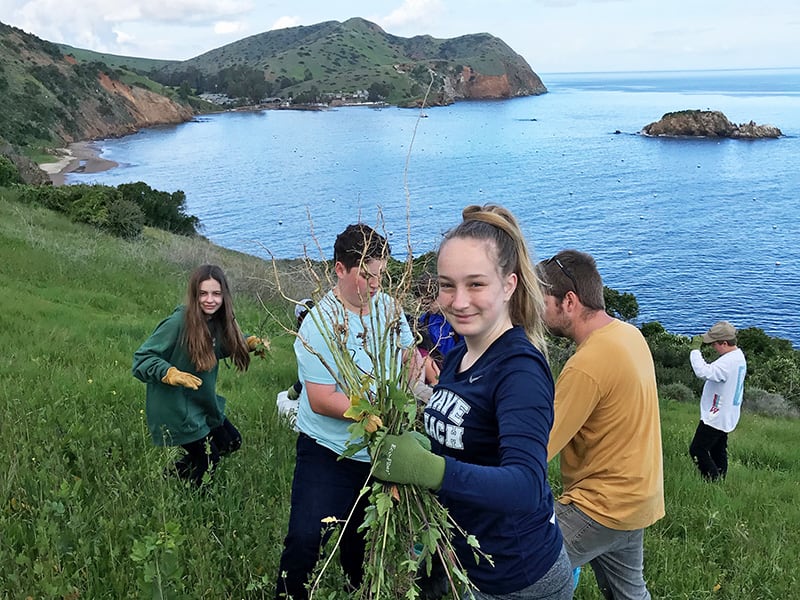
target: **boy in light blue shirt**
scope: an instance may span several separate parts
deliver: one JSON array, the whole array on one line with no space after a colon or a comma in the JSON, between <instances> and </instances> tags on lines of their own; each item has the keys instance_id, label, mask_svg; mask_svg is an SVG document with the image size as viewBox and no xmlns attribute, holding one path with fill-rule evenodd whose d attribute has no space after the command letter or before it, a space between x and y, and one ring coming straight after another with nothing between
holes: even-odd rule
<instances>
[{"instance_id":1,"label":"boy in light blue shirt","mask_svg":"<svg viewBox=\"0 0 800 600\"><path fill-rule=\"evenodd\" d=\"M367 498L359 498L359 492L367 483L371 468L370 459L365 449L349 458L340 458L349 443L349 425L353 422L342 416L350 406L350 398L342 391L335 353L345 346L363 373L369 374L407 357L407 351L413 349L413 337L401 307L390 297L380 291L380 284L391 249L385 238L364 224L349 225L338 237L334 245L334 268L337 279L336 285L311 309L301 325L294 347L298 365L299 379L302 383L296 426L299 432L288 530L280 562L275 599L305 600L309 597L306 585L320 555L320 549L327 539L321 520L332 516L343 522L347 520L341 535L340 561L350 587L355 590L362 582L365 542L357 528L363 521ZM383 360L384 364L374 364L374 360ZM396 334L389 327L399 327Z\"/></svg>"}]
</instances>

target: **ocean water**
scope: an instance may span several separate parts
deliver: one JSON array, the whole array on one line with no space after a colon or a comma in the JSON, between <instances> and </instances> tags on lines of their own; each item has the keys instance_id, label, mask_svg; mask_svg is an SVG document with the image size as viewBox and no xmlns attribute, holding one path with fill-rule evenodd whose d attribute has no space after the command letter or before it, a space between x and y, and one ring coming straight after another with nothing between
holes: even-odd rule
<instances>
[{"instance_id":1,"label":"ocean water","mask_svg":"<svg viewBox=\"0 0 800 600\"><path fill-rule=\"evenodd\" d=\"M317 112L297 111L230 112L206 116L179 126L152 128L124 138L97 142L102 156L121 164L107 173L70 175L67 183L94 182L112 184L143 180L156 189L186 192L188 212L201 218L204 234L217 244L258 256L295 257L305 254L329 256L335 235L347 224L359 219L385 229L398 256L435 250L443 232L460 220L460 210L467 204L500 203L515 211L538 258L546 258L562 248L576 248L594 254L607 286L637 295L641 322L660 321L670 333L695 334L724 318L741 327L759 327L800 347L800 105L800 69L769 70L630 73L541 74L549 94L503 101L467 102L424 110L352 107ZM638 131L667 112L685 109L720 109L732 121L776 125L785 136L774 140L661 139L642 136Z\"/></svg>"}]
</instances>

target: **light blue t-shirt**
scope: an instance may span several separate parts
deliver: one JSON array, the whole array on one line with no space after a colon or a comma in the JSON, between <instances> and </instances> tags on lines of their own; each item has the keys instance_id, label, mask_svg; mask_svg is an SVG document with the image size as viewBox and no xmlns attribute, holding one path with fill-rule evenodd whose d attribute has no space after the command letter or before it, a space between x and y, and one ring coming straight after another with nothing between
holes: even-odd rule
<instances>
[{"instance_id":1,"label":"light blue t-shirt","mask_svg":"<svg viewBox=\"0 0 800 600\"><path fill-rule=\"evenodd\" d=\"M315 413L311 408L308 400L306 382L321 384L337 384L337 391L343 391L328 367L338 374L339 370L330 346L332 338L339 354L346 348L363 373L374 374L377 368L387 373L392 363L399 372L403 350L413 345L413 335L400 305L388 295L380 292L371 300L370 313L361 316L345 309L331 290L311 309L301 325L294 347L298 368L298 379L305 384L300 395L296 427L302 432L314 439L323 446L339 454L343 453L348 443L350 420L333 418ZM358 461L369 462L370 458L366 450L361 450L352 457ZM399 328L390 328L387 324L399 324ZM322 359L309 350L305 344L311 347Z\"/></svg>"}]
</instances>

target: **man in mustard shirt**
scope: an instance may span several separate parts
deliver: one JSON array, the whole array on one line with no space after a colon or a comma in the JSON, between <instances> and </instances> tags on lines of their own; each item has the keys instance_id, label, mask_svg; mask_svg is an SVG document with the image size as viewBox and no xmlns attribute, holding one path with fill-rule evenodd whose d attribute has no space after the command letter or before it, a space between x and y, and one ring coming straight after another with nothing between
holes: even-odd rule
<instances>
[{"instance_id":1,"label":"man in mustard shirt","mask_svg":"<svg viewBox=\"0 0 800 600\"><path fill-rule=\"evenodd\" d=\"M605 310L602 279L592 256L573 250L564 250L537 266L545 288L545 321L552 334L573 340L576 344L575 354L566 362L557 380L555 392L555 417L548 447L548 460L559 454L563 491L556 504L556 515L573 568L590 563L605 599L650 599L643 575L643 530L664 516L663 473L660 419L654 366L649 347L638 328L610 316Z\"/></svg>"}]
</instances>

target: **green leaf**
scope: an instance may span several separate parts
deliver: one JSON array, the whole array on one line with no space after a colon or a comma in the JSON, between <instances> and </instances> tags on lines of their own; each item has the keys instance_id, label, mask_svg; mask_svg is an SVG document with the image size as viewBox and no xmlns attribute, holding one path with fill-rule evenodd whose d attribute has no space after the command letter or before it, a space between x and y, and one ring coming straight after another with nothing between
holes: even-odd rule
<instances>
[{"instance_id":1,"label":"green leaf","mask_svg":"<svg viewBox=\"0 0 800 600\"><path fill-rule=\"evenodd\" d=\"M377 511L378 516L381 517L387 514L392 509L393 505L393 500L389 494L383 493L376 499L375 504Z\"/></svg>"}]
</instances>

